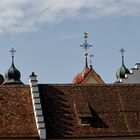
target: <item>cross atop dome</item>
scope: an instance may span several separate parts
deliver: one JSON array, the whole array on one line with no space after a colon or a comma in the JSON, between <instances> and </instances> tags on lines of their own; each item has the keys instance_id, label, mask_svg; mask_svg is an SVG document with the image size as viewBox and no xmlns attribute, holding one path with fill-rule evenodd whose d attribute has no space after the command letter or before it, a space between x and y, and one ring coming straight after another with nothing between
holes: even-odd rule
<instances>
[{"instance_id":1,"label":"cross atop dome","mask_svg":"<svg viewBox=\"0 0 140 140\"><path fill-rule=\"evenodd\" d=\"M122 65L124 65L124 55L125 49L123 49L123 47L118 51L121 53L122 57Z\"/></svg>"},{"instance_id":2,"label":"cross atop dome","mask_svg":"<svg viewBox=\"0 0 140 140\"><path fill-rule=\"evenodd\" d=\"M14 55L16 51L14 48L10 48L12 49L8 52L10 52L12 56L12 63L14 63Z\"/></svg>"},{"instance_id":3,"label":"cross atop dome","mask_svg":"<svg viewBox=\"0 0 140 140\"><path fill-rule=\"evenodd\" d=\"M119 50L121 53L122 57L124 57L124 55L125 49L124 51L123 47Z\"/></svg>"}]
</instances>

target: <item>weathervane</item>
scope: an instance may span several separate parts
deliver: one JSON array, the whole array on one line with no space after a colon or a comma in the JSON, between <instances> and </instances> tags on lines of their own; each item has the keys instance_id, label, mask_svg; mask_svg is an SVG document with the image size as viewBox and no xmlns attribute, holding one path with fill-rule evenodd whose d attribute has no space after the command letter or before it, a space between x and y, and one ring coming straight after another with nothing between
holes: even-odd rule
<instances>
[{"instance_id":1,"label":"weathervane","mask_svg":"<svg viewBox=\"0 0 140 140\"><path fill-rule=\"evenodd\" d=\"M88 39L88 33L86 32L83 33L84 35L85 40L87 37Z\"/></svg>"},{"instance_id":2,"label":"weathervane","mask_svg":"<svg viewBox=\"0 0 140 140\"><path fill-rule=\"evenodd\" d=\"M91 56L90 54L90 64L92 67L92 58L94 57L93 53Z\"/></svg>"},{"instance_id":3,"label":"weathervane","mask_svg":"<svg viewBox=\"0 0 140 140\"><path fill-rule=\"evenodd\" d=\"M84 36L85 42L81 45L80 46L81 48L82 46L85 51L86 53L88 48L89 50L89 47L92 47L92 45L89 45L87 41L88 35L88 33L86 32L84 32Z\"/></svg>"},{"instance_id":4,"label":"weathervane","mask_svg":"<svg viewBox=\"0 0 140 140\"><path fill-rule=\"evenodd\" d=\"M16 51L13 47L9 52L11 53L12 57L12 64L14 61L14 55Z\"/></svg>"}]
</instances>

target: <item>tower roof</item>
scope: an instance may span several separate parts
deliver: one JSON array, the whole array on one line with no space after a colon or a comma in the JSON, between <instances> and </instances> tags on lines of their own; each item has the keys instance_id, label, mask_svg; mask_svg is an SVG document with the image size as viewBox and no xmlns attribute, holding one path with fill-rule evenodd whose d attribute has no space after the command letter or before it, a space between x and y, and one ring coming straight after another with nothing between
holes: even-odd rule
<instances>
[{"instance_id":1,"label":"tower roof","mask_svg":"<svg viewBox=\"0 0 140 140\"><path fill-rule=\"evenodd\" d=\"M74 77L73 82L74 83L79 83L83 80L90 70L90 68L88 66L87 56L88 54L86 52L85 57L85 65L83 71L79 73Z\"/></svg>"},{"instance_id":2,"label":"tower roof","mask_svg":"<svg viewBox=\"0 0 140 140\"><path fill-rule=\"evenodd\" d=\"M13 47L10 51L12 55L12 63L10 67L5 74L5 84L21 84L22 82L20 80L21 75L19 70L15 67L14 62L14 53L16 52Z\"/></svg>"},{"instance_id":3,"label":"tower roof","mask_svg":"<svg viewBox=\"0 0 140 140\"><path fill-rule=\"evenodd\" d=\"M92 45L89 45L88 40L87 42L88 34L87 32L84 32L84 36L85 42L81 45L79 46L82 47L84 49L85 55L84 53L85 57L85 65L83 71L79 73L74 77L73 82L74 83L78 84L82 83L89 83L87 82L92 83L104 83L97 73L93 70L92 63L91 59L90 62L90 67L89 69L88 62L88 50L91 46L92 48ZM90 55L90 57L93 57L93 55ZM86 78L86 82L85 81Z\"/></svg>"},{"instance_id":4,"label":"tower roof","mask_svg":"<svg viewBox=\"0 0 140 140\"><path fill-rule=\"evenodd\" d=\"M125 74L129 74L131 72L125 67L124 60L124 53L125 51L122 47L120 51L122 55L122 63L121 67L117 70L116 75L117 80L118 82L120 78L125 78Z\"/></svg>"},{"instance_id":5,"label":"tower roof","mask_svg":"<svg viewBox=\"0 0 140 140\"><path fill-rule=\"evenodd\" d=\"M84 49L85 53L85 65L83 71L79 73L74 77L73 82L74 83L80 83L84 78L90 70L90 68L88 66L88 62L87 57L88 55L87 50L90 49L88 48L93 46L91 45L89 45L87 41L88 35L87 31L86 33L85 31L83 35L84 36L85 42L81 45L79 46L82 47Z\"/></svg>"}]
</instances>

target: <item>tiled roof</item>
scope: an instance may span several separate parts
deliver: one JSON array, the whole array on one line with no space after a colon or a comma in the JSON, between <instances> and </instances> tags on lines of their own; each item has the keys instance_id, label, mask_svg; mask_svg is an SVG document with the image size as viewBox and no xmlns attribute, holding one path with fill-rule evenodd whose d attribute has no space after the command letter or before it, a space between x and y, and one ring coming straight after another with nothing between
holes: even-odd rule
<instances>
[{"instance_id":1,"label":"tiled roof","mask_svg":"<svg viewBox=\"0 0 140 140\"><path fill-rule=\"evenodd\" d=\"M61 137L99 137L114 136L112 137L119 136L140 136L140 84L135 84L131 85L127 84L123 85L123 84L98 85L91 84L89 85L76 85L72 84L56 85L50 85L40 84L39 87L43 108L43 112L45 116L46 130L47 136L48 138ZM80 117L92 117L92 125L80 125Z\"/></svg>"},{"instance_id":2,"label":"tiled roof","mask_svg":"<svg viewBox=\"0 0 140 140\"><path fill-rule=\"evenodd\" d=\"M34 137L38 137L38 134L35 121L34 114L33 110L31 97L30 90L29 86L26 86L22 84L21 85L17 84L13 84L15 85L1 85L0 88L0 138L5 137L24 137L29 138Z\"/></svg>"},{"instance_id":3,"label":"tiled roof","mask_svg":"<svg viewBox=\"0 0 140 140\"><path fill-rule=\"evenodd\" d=\"M80 83L90 71L90 69L86 66L83 71L79 73L74 77L73 82L74 83Z\"/></svg>"}]
</instances>

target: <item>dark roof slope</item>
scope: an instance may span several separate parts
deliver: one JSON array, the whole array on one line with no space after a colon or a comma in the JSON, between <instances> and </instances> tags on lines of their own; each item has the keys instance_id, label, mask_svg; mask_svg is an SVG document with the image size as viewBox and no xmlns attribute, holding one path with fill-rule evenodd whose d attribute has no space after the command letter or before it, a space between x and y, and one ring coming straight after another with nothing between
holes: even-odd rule
<instances>
[{"instance_id":1,"label":"dark roof slope","mask_svg":"<svg viewBox=\"0 0 140 140\"><path fill-rule=\"evenodd\" d=\"M65 85L67 84L61 85L46 85L40 84L39 89L41 94L41 98L43 106L43 110L45 117L46 128L47 138L62 137L90 137L123 136L140 136L140 84L126 85L121 84L105 85L96 85L92 84L88 85ZM92 121L91 125L80 125L80 117L91 117Z\"/></svg>"},{"instance_id":2,"label":"dark roof slope","mask_svg":"<svg viewBox=\"0 0 140 140\"><path fill-rule=\"evenodd\" d=\"M0 88L0 138L5 137L25 137L29 138L34 137L38 137L38 134L35 121L32 103L30 91L30 87L28 86L16 84L14 85L1 85Z\"/></svg>"}]
</instances>

